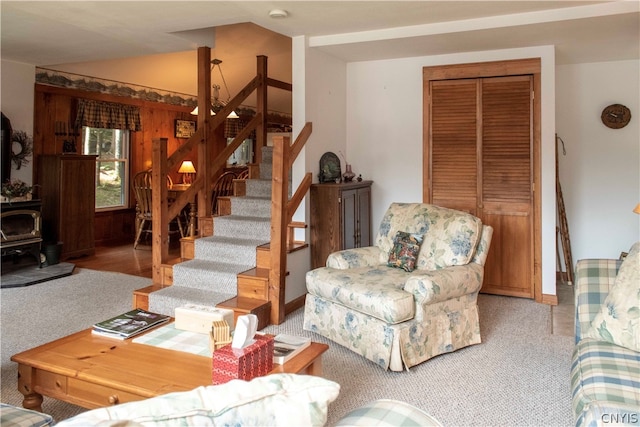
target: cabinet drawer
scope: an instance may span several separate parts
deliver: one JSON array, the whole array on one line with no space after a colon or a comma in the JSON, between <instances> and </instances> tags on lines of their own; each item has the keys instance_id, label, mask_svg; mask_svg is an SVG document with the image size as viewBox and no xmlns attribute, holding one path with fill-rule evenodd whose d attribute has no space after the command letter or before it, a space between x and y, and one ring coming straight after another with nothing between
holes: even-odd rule
<instances>
[{"instance_id":1,"label":"cabinet drawer","mask_svg":"<svg viewBox=\"0 0 640 427\"><path fill-rule=\"evenodd\" d=\"M34 385L37 385L37 392L47 395L53 396L63 394L67 394L67 377L65 376L41 370L37 370L35 373L35 378Z\"/></svg>"},{"instance_id":2,"label":"cabinet drawer","mask_svg":"<svg viewBox=\"0 0 640 427\"><path fill-rule=\"evenodd\" d=\"M90 383L69 377L67 387L67 395L70 401L78 402L83 407L91 408L104 407L134 401L145 399L147 397L134 394L104 386Z\"/></svg>"}]
</instances>

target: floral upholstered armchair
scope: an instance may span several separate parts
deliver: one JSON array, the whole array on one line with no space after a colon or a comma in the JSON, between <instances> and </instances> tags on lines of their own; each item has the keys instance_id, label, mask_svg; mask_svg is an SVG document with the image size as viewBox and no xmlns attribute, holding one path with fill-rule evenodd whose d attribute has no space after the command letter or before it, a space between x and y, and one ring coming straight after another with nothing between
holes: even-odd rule
<instances>
[{"instance_id":1,"label":"floral upholstered armchair","mask_svg":"<svg viewBox=\"0 0 640 427\"><path fill-rule=\"evenodd\" d=\"M306 273L307 292L304 316L304 329L318 333L344 346L387 369L398 371L414 366L435 356L481 342L477 303L477 297L483 281L484 267L493 231L492 227L482 224L480 219L468 213L428 204L414 203L392 203L383 217L374 246L344 250L330 254L325 266Z\"/></svg>"}]
</instances>

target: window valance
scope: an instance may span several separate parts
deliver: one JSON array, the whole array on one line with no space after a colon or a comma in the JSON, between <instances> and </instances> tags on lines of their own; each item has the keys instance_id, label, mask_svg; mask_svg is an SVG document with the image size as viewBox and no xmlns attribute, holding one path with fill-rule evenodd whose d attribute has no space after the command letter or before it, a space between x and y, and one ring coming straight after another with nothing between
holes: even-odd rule
<instances>
[{"instance_id":1,"label":"window valance","mask_svg":"<svg viewBox=\"0 0 640 427\"><path fill-rule=\"evenodd\" d=\"M78 103L76 122L76 127L79 128L83 126L98 128L115 129L124 129L134 131L141 131L140 109L136 106L92 100L80 99Z\"/></svg>"}]
</instances>

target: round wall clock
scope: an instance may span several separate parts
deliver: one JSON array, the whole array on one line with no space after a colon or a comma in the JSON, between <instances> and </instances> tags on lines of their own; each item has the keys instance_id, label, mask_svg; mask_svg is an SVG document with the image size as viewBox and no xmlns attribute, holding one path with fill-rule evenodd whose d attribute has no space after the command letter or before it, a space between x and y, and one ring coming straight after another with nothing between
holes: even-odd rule
<instances>
[{"instance_id":1,"label":"round wall clock","mask_svg":"<svg viewBox=\"0 0 640 427\"><path fill-rule=\"evenodd\" d=\"M610 128L615 129L619 129L625 127L629 123L631 118L631 114L630 110L626 106L619 104L613 104L604 108L601 115L601 119L604 125Z\"/></svg>"}]
</instances>

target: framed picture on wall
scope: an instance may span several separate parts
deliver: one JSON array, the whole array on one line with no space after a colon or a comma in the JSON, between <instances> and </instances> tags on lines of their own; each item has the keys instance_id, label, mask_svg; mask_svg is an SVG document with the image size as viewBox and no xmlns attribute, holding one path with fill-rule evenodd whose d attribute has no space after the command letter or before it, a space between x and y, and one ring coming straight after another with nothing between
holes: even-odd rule
<instances>
[{"instance_id":1,"label":"framed picture on wall","mask_svg":"<svg viewBox=\"0 0 640 427\"><path fill-rule=\"evenodd\" d=\"M190 138L194 134L196 130L196 126L197 122L190 120L185 120L175 119L175 138Z\"/></svg>"}]
</instances>

